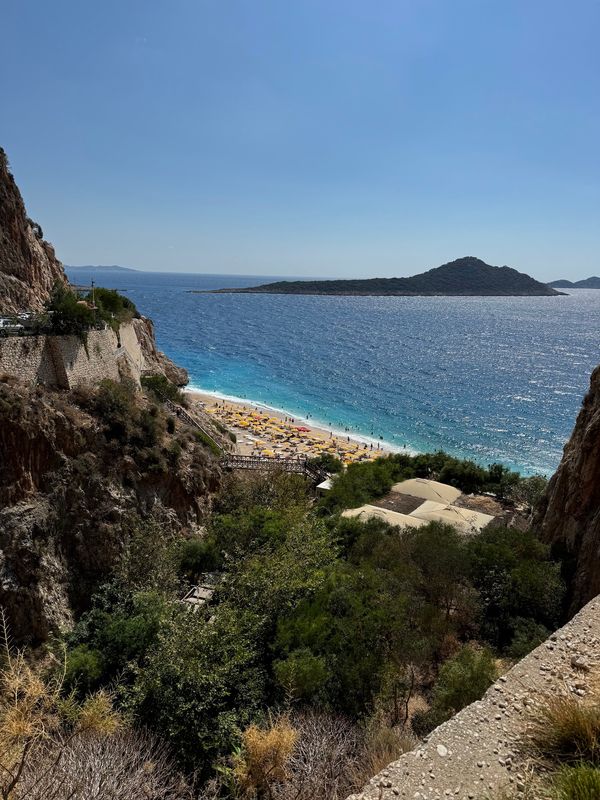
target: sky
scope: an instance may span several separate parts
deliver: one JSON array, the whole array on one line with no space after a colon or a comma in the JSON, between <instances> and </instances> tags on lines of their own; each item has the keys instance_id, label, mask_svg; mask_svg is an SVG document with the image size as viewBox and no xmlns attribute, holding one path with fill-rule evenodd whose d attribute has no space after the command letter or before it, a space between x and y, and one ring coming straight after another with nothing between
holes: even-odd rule
<instances>
[{"instance_id":1,"label":"sky","mask_svg":"<svg viewBox=\"0 0 600 800\"><path fill-rule=\"evenodd\" d=\"M494 265L510 265L543 280L600 275L600 0L223 0L30 0L26 3L3 3L0 60L0 138L29 210L66 264L115 264L162 271L335 277L408 276L465 255L475 255Z\"/></svg>"}]
</instances>

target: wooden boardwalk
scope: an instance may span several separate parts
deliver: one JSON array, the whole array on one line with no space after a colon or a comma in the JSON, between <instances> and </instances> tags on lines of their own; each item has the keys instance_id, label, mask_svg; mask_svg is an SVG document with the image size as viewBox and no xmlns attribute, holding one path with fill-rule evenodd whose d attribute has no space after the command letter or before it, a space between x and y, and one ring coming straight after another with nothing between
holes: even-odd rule
<instances>
[{"instance_id":1,"label":"wooden boardwalk","mask_svg":"<svg viewBox=\"0 0 600 800\"><path fill-rule=\"evenodd\" d=\"M317 483L323 480L328 476L322 470L309 464L308 460L304 458L281 458L262 456L244 455L231 453L224 456L220 462L223 469L236 470L245 470L268 471L274 470L300 474Z\"/></svg>"}]
</instances>

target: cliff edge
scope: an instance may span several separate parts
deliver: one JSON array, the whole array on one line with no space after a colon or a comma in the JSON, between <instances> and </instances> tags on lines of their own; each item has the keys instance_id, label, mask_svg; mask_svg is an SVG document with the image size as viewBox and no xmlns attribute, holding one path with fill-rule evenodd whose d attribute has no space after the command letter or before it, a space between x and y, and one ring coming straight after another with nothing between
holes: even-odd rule
<instances>
[{"instance_id":1,"label":"cliff edge","mask_svg":"<svg viewBox=\"0 0 600 800\"><path fill-rule=\"evenodd\" d=\"M556 472L550 481L534 523L534 528L540 535L565 561L572 576L569 581L571 597L571 610L575 611L600 592L600 366L591 375L589 392L585 397L570 439L565 447L562 459Z\"/></svg>"},{"instance_id":2,"label":"cliff edge","mask_svg":"<svg viewBox=\"0 0 600 800\"><path fill-rule=\"evenodd\" d=\"M571 620L491 686L482 699L468 706L438 728L416 749L403 755L371 780L361 793L352 796L347 800L428 800L451 797L461 800L482 800L495 797L506 797L505 790L513 797L541 797L531 777L532 765L523 741L533 713L551 697L562 696L586 697L596 686L600 672L600 598L588 604Z\"/></svg>"},{"instance_id":3,"label":"cliff edge","mask_svg":"<svg viewBox=\"0 0 600 800\"><path fill-rule=\"evenodd\" d=\"M44 240L41 227L28 218L22 197L13 177L9 170L8 160L4 150L0 147L0 313L14 313L22 311L41 311L45 303L49 298L52 287L58 281L67 282L61 262L57 259L52 245Z\"/></svg>"}]
</instances>

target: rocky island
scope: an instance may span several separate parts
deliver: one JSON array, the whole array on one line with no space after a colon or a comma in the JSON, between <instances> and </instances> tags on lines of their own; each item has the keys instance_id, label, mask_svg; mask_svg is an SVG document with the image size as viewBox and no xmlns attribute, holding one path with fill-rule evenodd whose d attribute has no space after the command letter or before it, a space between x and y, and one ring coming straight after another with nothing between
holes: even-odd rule
<instances>
[{"instance_id":1,"label":"rocky island","mask_svg":"<svg viewBox=\"0 0 600 800\"><path fill-rule=\"evenodd\" d=\"M600 277L596 276L591 276L591 277L574 282L567 279L561 279L550 282L548 285L554 288L558 289L562 288L567 289L600 289Z\"/></svg>"},{"instance_id":2,"label":"rocky island","mask_svg":"<svg viewBox=\"0 0 600 800\"><path fill-rule=\"evenodd\" d=\"M279 294L364 296L555 296L563 294L547 284L542 283L525 274L506 266L499 267L488 265L478 257L466 256L412 277L341 280L316 280L282 281L245 288L227 288L216 290L210 293L256 293Z\"/></svg>"}]
</instances>

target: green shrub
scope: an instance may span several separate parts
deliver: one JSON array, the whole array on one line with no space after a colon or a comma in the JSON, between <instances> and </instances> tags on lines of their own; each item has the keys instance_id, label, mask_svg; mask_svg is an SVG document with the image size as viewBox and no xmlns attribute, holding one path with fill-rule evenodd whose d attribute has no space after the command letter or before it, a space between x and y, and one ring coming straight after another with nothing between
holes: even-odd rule
<instances>
[{"instance_id":1,"label":"green shrub","mask_svg":"<svg viewBox=\"0 0 600 800\"><path fill-rule=\"evenodd\" d=\"M137 412L133 389L128 383L118 383L108 379L101 382L95 397L92 402L95 411L105 424L105 434L108 439L116 439L122 443L126 443L134 429Z\"/></svg>"},{"instance_id":2,"label":"green shrub","mask_svg":"<svg viewBox=\"0 0 600 800\"><path fill-rule=\"evenodd\" d=\"M584 764L571 767L563 768L556 776L553 782L557 800L598 800L600 797L600 769Z\"/></svg>"},{"instance_id":3,"label":"green shrub","mask_svg":"<svg viewBox=\"0 0 600 800\"><path fill-rule=\"evenodd\" d=\"M219 457L223 454L220 448L214 440L202 431L198 429L194 430L194 435L197 441L204 445L214 456Z\"/></svg>"},{"instance_id":4,"label":"green shrub","mask_svg":"<svg viewBox=\"0 0 600 800\"><path fill-rule=\"evenodd\" d=\"M522 659L534 649L547 639L550 634L549 629L544 626L537 623L530 619L516 618L513 628L514 632L510 645L506 650L506 654L513 659Z\"/></svg>"},{"instance_id":5,"label":"green shrub","mask_svg":"<svg viewBox=\"0 0 600 800\"><path fill-rule=\"evenodd\" d=\"M323 657L314 655L307 647L293 651L287 658L274 662L274 671L276 680L289 696L297 700L308 701L313 699L322 692L330 675Z\"/></svg>"},{"instance_id":6,"label":"green shrub","mask_svg":"<svg viewBox=\"0 0 600 800\"><path fill-rule=\"evenodd\" d=\"M80 696L84 696L97 689L103 673L103 666L102 655L98 650L92 649L85 644L81 644L68 652L67 656L64 683L65 689L76 691Z\"/></svg>"},{"instance_id":7,"label":"green shrub","mask_svg":"<svg viewBox=\"0 0 600 800\"><path fill-rule=\"evenodd\" d=\"M145 390L159 401L162 402L166 399L178 404L183 404L184 398L183 392L163 374L158 374L149 376L142 376L141 383Z\"/></svg>"},{"instance_id":8,"label":"green shrub","mask_svg":"<svg viewBox=\"0 0 600 800\"><path fill-rule=\"evenodd\" d=\"M88 402L92 409L104 424L103 433L108 440L116 440L124 449L128 448L132 455L139 456L141 461L154 470L164 468L166 462L156 447L161 443L165 430L165 419L160 409L155 406L148 408L143 407L136 396L134 385L127 382L118 383L110 380L103 380L96 393Z\"/></svg>"},{"instance_id":9,"label":"green shrub","mask_svg":"<svg viewBox=\"0 0 600 800\"><path fill-rule=\"evenodd\" d=\"M467 544L470 560L469 578L481 595L483 611L481 625L482 634L491 644L502 650L510 646L517 634L517 624L520 628L519 637L523 636L525 619L551 630L555 630L560 621L565 587L560 575L560 565L550 560L550 549L532 533L506 528L492 528L469 540Z\"/></svg>"},{"instance_id":10,"label":"green shrub","mask_svg":"<svg viewBox=\"0 0 600 800\"><path fill-rule=\"evenodd\" d=\"M84 340L88 330L97 322L94 312L86 302L81 301L73 291L58 281L53 288L50 299L46 307L47 314L46 323L46 328L50 333L60 335L77 335Z\"/></svg>"},{"instance_id":11,"label":"green shrub","mask_svg":"<svg viewBox=\"0 0 600 800\"><path fill-rule=\"evenodd\" d=\"M188 539L180 545L178 557L178 572L190 582L196 582L201 574L207 572L212 572L220 568L222 559L214 536L209 535L201 538Z\"/></svg>"},{"instance_id":12,"label":"green shrub","mask_svg":"<svg viewBox=\"0 0 600 800\"><path fill-rule=\"evenodd\" d=\"M464 646L457 655L442 664L433 692L430 710L413 721L413 727L420 736L427 733L471 703L480 699L497 677L497 671L493 657L490 651L486 649L477 650L469 646Z\"/></svg>"},{"instance_id":13,"label":"green shrub","mask_svg":"<svg viewBox=\"0 0 600 800\"><path fill-rule=\"evenodd\" d=\"M433 479L449 484L467 493L489 491L503 499L509 492L510 488L518 484L520 480L519 475L498 464L493 464L486 469L472 462L455 458L440 451L435 453L412 456L402 453L398 453L381 457L369 462L353 464L336 478L332 489L319 504L323 512L332 512L361 505L387 493L394 483L407 479L417 477Z\"/></svg>"},{"instance_id":14,"label":"green shrub","mask_svg":"<svg viewBox=\"0 0 600 800\"><path fill-rule=\"evenodd\" d=\"M146 666L138 675L131 698L132 711L138 722L166 738L177 753L182 765L205 778L216 757L231 753L239 741L239 732L256 719L265 702L266 676L261 657L260 621L250 611L219 604L209 625L203 614L193 614L183 608L164 626L156 646L151 650Z\"/></svg>"},{"instance_id":15,"label":"green shrub","mask_svg":"<svg viewBox=\"0 0 600 800\"><path fill-rule=\"evenodd\" d=\"M134 303L128 298L118 293L117 291L101 287L96 287L93 291L88 293L85 299L90 302L94 301L97 308L99 317L107 322L114 320L120 323L130 321L132 318L140 316Z\"/></svg>"},{"instance_id":16,"label":"green shrub","mask_svg":"<svg viewBox=\"0 0 600 800\"><path fill-rule=\"evenodd\" d=\"M395 651L400 638L405 651L410 649L410 641L402 627L402 598L396 597L388 604L376 572L364 568L359 571L335 566L329 573L325 584L312 596L307 597L286 615L280 615L274 648L279 656L274 672L283 691L295 691L299 698L308 700L316 693L320 704L353 717L372 712L374 699L380 691L391 647Z\"/></svg>"},{"instance_id":17,"label":"green shrub","mask_svg":"<svg viewBox=\"0 0 600 800\"><path fill-rule=\"evenodd\" d=\"M307 461L308 466L319 469L331 474L336 474L341 472L343 468L343 464L341 460L329 453L323 453Z\"/></svg>"}]
</instances>

